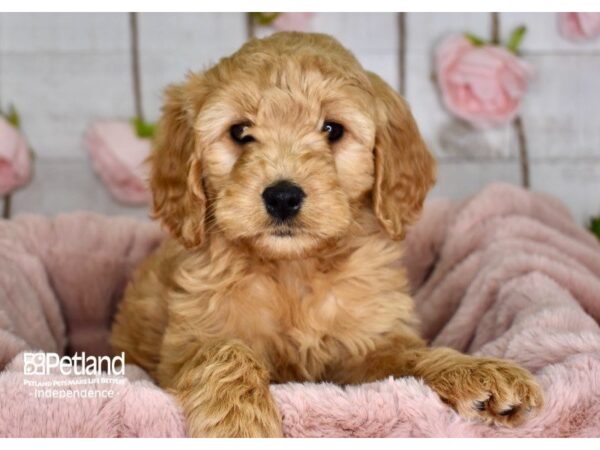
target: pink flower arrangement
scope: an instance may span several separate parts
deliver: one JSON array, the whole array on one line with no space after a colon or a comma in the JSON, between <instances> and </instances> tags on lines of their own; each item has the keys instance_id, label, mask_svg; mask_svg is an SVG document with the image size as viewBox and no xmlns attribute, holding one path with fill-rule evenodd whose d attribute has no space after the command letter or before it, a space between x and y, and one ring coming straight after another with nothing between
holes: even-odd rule
<instances>
[{"instance_id":1,"label":"pink flower arrangement","mask_svg":"<svg viewBox=\"0 0 600 450\"><path fill-rule=\"evenodd\" d=\"M126 122L99 122L91 125L85 136L85 144L91 156L94 168L99 175L110 192L118 200L127 204L147 204L150 200L150 193L146 183L148 174L146 165L144 163L150 152L151 146L150 139L139 137L131 124Z\"/></svg>"},{"instance_id":2,"label":"pink flower arrangement","mask_svg":"<svg viewBox=\"0 0 600 450\"><path fill-rule=\"evenodd\" d=\"M533 75L533 71L529 64L516 56L516 49L525 30L520 28L513 37L509 46L513 51L494 45L486 44L478 38L462 36L452 36L443 41L437 49L435 57L435 66L436 76L445 106L454 114L479 128L500 126L509 122L517 115L529 82Z\"/></svg>"},{"instance_id":3,"label":"pink flower arrangement","mask_svg":"<svg viewBox=\"0 0 600 450\"><path fill-rule=\"evenodd\" d=\"M29 181L31 174L31 154L26 140L17 127L17 123L12 123L4 117L0 116L0 195L3 196L8 194L17 188L24 185Z\"/></svg>"},{"instance_id":4,"label":"pink flower arrangement","mask_svg":"<svg viewBox=\"0 0 600 450\"><path fill-rule=\"evenodd\" d=\"M315 13L282 13L277 16L273 22L273 26L276 30L281 31L307 31L310 27L310 22Z\"/></svg>"},{"instance_id":5,"label":"pink flower arrangement","mask_svg":"<svg viewBox=\"0 0 600 450\"><path fill-rule=\"evenodd\" d=\"M600 35L600 13L595 13L591 12L585 13L580 13L570 12L568 13L558 13L558 19L559 31L565 38L577 41L592 39Z\"/></svg>"}]
</instances>

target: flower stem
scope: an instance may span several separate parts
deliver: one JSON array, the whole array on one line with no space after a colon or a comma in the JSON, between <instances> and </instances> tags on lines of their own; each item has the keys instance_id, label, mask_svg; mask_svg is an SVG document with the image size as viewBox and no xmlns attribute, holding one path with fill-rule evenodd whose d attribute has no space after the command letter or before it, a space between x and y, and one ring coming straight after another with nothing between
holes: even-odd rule
<instances>
[{"instance_id":1,"label":"flower stem","mask_svg":"<svg viewBox=\"0 0 600 450\"><path fill-rule=\"evenodd\" d=\"M524 126L522 119L519 114L514 120L512 124L513 127L517 136L518 144L521 179L521 185L528 190L530 186L530 170L528 153L527 142ZM500 41L500 17L498 12L493 12L491 15L491 40L494 45L499 45ZM520 38L517 44L517 46L525 31L525 30L519 32Z\"/></svg>"},{"instance_id":2,"label":"flower stem","mask_svg":"<svg viewBox=\"0 0 600 450\"><path fill-rule=\"evenodd\" d=\"M137 118L144 122L144 117L142 103L141 84L139 48L139 39L137 15L136 12L129 13L130 25L131 49L132 77L134 93L135 115L136 113Z\"/></svg>"},{"instance_id":3,"label":"flower stem","mask_svg":"<svg viewBox=\"0 0 600 450\"><path fill-rule=\"evenodd\" d=\"M522 119L519 115L514 120L514 126L517 136L518 140L519 154L519 159L521 171L521 182L522 186L528 189L530 186L530 171L528 153L527 142L523 124Z\"/></svg>"},{"instance_id":4,"label":"flower stem","mask_svg":"<svg viewBox=\"0 0 600 450\"><path fill-rule=\"evenodd\" d=\"M500 41L500 24L499 13L497 12L492 12L491 15L491 43L494 45L499 45Z\"/></svg>"},{"instance_id":5,"label":"flower stem","mask_svg":"<svg viewBox=\"0 0 600 450\"><path fill-rule=\"evenodd\" d=\"M406 29L406 13L402 12L398 12L398 22L399 56L399 92L401 95L405 95L406 85L406 40L407 36Z\"/></svg>"},{"instance_id":6,"label":"flower stem","mask_svg":"<svg viewBox=\"0 0 600 450\"><path fill-rule=\"evenodd\" d=\"M249 40L255 37L256 28L255 19L252 13L248 12L247 14L246 12L246 24L247 40Z\"/></svg>"},{"instance_id":7,"label":"flower stem","mask_svg":"<svg viewBox=\"0 0 600 450\"><path fill-rule=\"evenodd\" d=\"M11 213L11 203L12 195L9 193L4 196L4 201L2 217L4 219L10 219Z\"/></svg>"}]
</instances>

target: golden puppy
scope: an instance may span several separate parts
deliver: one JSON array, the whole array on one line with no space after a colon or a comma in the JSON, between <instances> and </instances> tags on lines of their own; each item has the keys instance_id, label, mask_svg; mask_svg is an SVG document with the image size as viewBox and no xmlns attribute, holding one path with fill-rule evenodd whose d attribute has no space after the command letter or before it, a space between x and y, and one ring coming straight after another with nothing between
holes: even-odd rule
<instances>
[{"instance_id":1,"label":"golden puppy","mask_svg":"<svg viewBox=\"0 0 600 450\"><path fill-rule=\"evenodd\" d=\"M253 40L203 74L190 74L185 83L169 87L150 163L154 212L173 236L138 269L117 315L111 339L115 349L126 353L128 361L140 365L177 398L187 417L190 436L281 436L281 419L269 391L269 383L326 380L343 384L378 380L391 375L420 377L462 416L479 418L490 423L516 425L543 403L540 389L527 371L507 361L467 356L446 348L429 348L416 332L416 320L404 270L399 266L405 229L418 218L425 196L435 180L435 166L405 101L376 75L363 70L358 61L333 38L320 34L279 33L262 40Z\"/></svg>"}]
</instances>

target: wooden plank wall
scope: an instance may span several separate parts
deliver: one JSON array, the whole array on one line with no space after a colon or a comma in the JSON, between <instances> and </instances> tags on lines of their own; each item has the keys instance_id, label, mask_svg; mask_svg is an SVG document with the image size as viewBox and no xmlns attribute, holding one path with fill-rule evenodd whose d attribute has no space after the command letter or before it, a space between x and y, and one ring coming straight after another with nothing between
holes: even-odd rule
<instances>
[{"instance_id":1,"label":"wooden plank wall","mask_svg":"<svg viewBox=\"0 0 600 450\"><path fill-rule=\"evenodd\" d=\"M93 171L82 145L83 131L95 119L127 119L136 113L132 77L131 26L129 14L60 14L4 13L0 15L0 100L3 106L13 102L21 113L25 133L36 153L33 183L12 195L10 215L28 212L51 214L82 209L108 214L148 215L145 207L130 208L114 202ZM376 72L407 96L424 136L440 162L439 183L432 194L464 199L495 179L520 184L523 176L518 157L522 146L515 124L491 131L475 132L450 116L441 106L432 73L433 47L448 33L469 31L485 37L492 34L492 15L484 13L407 13L403 15L391 13L354 14L350 13L319 13L312 18L311 30L333 34L356 54L365 67ZM555 14L543 13L524 14L500 13L498 19L500 38L506 39L513 28L524 23L529 29L522 48L525 58L535 66L537 74L522 110L522 136L528 150L531 188L556 195L567 203L580 223L600 211L600 40L575 45L558 35ZM146 119L157 119L164 85L182 79L187 70L199 70L238 48L251 35L264 36L273 30L249 26L245 14L229 13L162 14L144 13L137 15L141 89L141 106Z\"/></svg>"}]
</instances>

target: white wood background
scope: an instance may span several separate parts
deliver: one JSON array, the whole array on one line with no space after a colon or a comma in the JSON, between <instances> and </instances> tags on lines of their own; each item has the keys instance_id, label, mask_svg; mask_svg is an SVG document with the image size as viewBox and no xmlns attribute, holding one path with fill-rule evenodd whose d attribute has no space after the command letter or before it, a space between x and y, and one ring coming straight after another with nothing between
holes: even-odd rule
<instances>
[{"instance_id":1,"label":"white wood background","mask_svg":"<svg viewBox=\"0 0 600 450\"><path fill-rule=\"evenodd\" d=\"M0 101L4 107L13 102L21 113L24 131L36 153L33 183L12 195L12 216L25 212L52 214L82 209L146 217L147 209L122 206L112 199L94 172L82 145L83 132L94 119L127 119L135 115L131 62L130 22L127 13L26 14L0 14ZM439 183L432 194L464 199L495 179L519 184L521 180L517 137L513 126L483 133L472 131L443 110L432 76L432 52L436 43L448 33L469 31L484 36L491 36L491 14L405 13L404 58L400 51L399 14L389 13L358 14L344 13L319 13L313 17L310 29L334 35L355 53L366 68L377 72L398 89L401 70L405 75L405 92L424 135L440 162ZM532 189L552 193L567 203L581 224L591 215L600 213L600 41L572 44L558 34L555 13L510 14L503 13L499 15L501 38L506 39L513 28L524 23L529 29L522 48L524 57L535 66L537 75L526 98L521 115L529 151ZM161 91L167 83L181 80L187 70L201 70L239 47L250 33L244 13L155 14L143 13L138 15L143 113L148 119L157 119L161 101ZM259 37L273 31L258 27L254 31Z\"/></svg>"}]
</instances>

